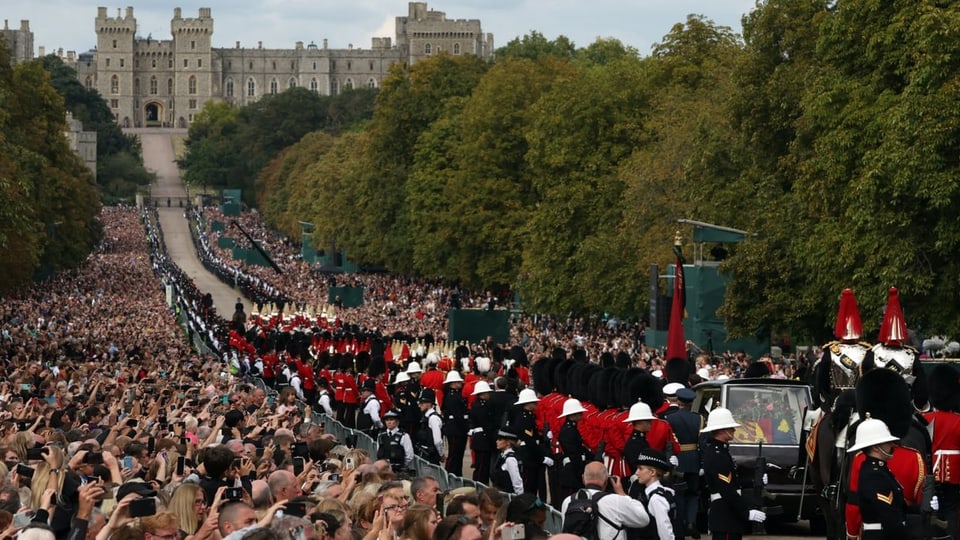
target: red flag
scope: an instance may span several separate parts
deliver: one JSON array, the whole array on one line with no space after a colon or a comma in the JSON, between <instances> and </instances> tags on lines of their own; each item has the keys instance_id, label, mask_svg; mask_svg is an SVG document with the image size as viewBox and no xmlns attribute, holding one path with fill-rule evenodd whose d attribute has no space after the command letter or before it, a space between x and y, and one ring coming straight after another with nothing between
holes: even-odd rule
<instances>
[{"instance_id":1,"label":"red flag","mask_svg":"<svg viewBox=\"0 0 960 540\"><path fill-rule=\"evenodd\" d=\"M678 255L676 261L673 296L668 332L666 358L668 360L675 358L687 359L686 346L686 341L684 335L683 321L685 308L685 288L682 258Z\"/></svg>"}]
</instances>

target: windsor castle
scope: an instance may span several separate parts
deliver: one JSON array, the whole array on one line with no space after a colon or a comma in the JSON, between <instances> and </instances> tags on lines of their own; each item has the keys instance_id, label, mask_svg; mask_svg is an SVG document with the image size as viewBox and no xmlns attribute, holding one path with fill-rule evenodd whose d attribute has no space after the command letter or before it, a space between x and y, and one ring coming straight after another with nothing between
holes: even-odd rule
<instances>
[{"instance_id":1,"label":"windsor castle","mask_svg":"<svg viewBox=\"0 0 960 540\"><path fill-rule=\"evenodd\" d=\"M443 12L428 10L426 2L410 2L407 16L396 17L396 43L389 37L374 37L370 48L329 49L324 38L322 46L297 42L293 49L245 48L238 41L234 48L212 48L213 20L210 8L200 8L197 18L183 18L179 7L174 10L170 40L159 40L137 36L137 23L131 6L115 17L108 16L107 8L99 7L96 21L97 46L95 50L69 57L68 64L75 68L82 85L100 91L121 127L188 127L207 101L223 101L239 106L250 104L264 96L300 86L322 95L334 95L349 88L379 87L392 64L412 65L419 60L442 52L454 55L471 54L490 60L493 49L493 36L482 32L479 20L448 20Z\"/></svg>"}]
</instances>

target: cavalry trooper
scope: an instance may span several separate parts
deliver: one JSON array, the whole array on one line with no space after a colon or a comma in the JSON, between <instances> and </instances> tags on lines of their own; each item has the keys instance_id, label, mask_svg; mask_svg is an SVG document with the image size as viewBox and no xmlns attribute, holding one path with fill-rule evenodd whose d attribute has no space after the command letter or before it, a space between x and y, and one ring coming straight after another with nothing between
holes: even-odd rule
<instances>
[{"instance_id":1,"label":"cavalry trooper","mask_svg":"<svg viewBox=\"0 0 960 540\"><path fill-rule=\"evenodd\" d=\"M377 452L377 459L389 461L393 469L399 474L403 474L409 471L414 458L414 452L411 440L408 434L399 429L400 415L394 408L384 414L385 431L381 432L377 440L378 447Z\"/></svg>"},{"instance_id":2,"label":"cavalry trooper","mask_svg":"<svg viewBox=\"0 0 960 540\"><path fill-rule=\"evenodd\" d=\"M677 470L681 473L684 489L678 491L677 502L678 516L686 529L686 535L698 540L700 534L696 526L696 519L700 489L699 472L701 462L699 448L699 433L703 425L703 418L691 410L691 406L696 396L696 392L688 388L681 388L676 391L676 395L679 409L665 416L666 421L670 424L678 443Z\"/></svg>"},{"instance_id":3,"label":"cavalry trooper","mask_svg":"<svg viewBox=\"0 0 960 540\"><path fill-rule=\"evenodd\" d=\"M707 486L711 493L708 517L708 527L714 539L740 540L750 521L762 523L767 518L763 511L749 508L741 493L741 485L736 473L736 465L729 451L729 441L733 439L736 428L740 426L734 419L730 411L726 408L718 407L709 413L707 423L702 432L707 434L702 454L702 465Z\"/></svg>"},{"instance_id":4,"label":"cavalry trooper","mask_svg":"<svg viewBox=\"0 0 960 540\"><path fill-rule=\"evenodd\" d=\"M847 452L863 451L867 458L861 467L857 492L857 499L863 522L861 536L862 540L900 539L907 537L906 515L907 507L902 487L887 467L886 462L893 457L895 442L899 440L891 434L886 424L879 419L867 418L858 427L856 433L856 443Z\"/></svg>"},{"instance_id":5,"label":"cavalry trooper","mask_svg":"<svg viewBox=\"0 0 960 540\"><path fill-rule=\"evenodd\" d=\"M443 418L443 434L447 437L448 451L445 470L450 473L459 476L462 472L462 465L467 443L469 427L469 414L466 399L461 395L464 382L459 372L452 370L447 373L444 383L444 398L441 405L441 410Z\"/></svg>"}]
</instances>

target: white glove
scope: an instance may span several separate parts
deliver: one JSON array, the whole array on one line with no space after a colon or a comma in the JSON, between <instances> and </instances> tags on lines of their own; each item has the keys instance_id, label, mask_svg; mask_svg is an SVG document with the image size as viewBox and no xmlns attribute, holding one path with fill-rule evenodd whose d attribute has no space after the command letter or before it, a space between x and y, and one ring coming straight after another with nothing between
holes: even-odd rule
<instances>
[{"instance_id":1,"label":"white glove","mask_svg":"<svg viewBox=\"0 0 960 540\"><path fill-rule=\"evenodd\" d=\"M761 523L766 520L766 514L759 510L749 510L749 518L748 516L749 521Z\"/></svg>"},{"instance_id":2,"label":"white glove","mask_svg":"<svg viewBox=\"0 0 960 540\"><path fill-rule=\"evenodd\" d=\"M669 456L669 461L672 466L676 467L680 464L679 463L677 456L673 455Z\"/></svg>"},{"instance_id":3,"label":"white glove","mask_svg":"<svg viewBox=\"0 0 960 540\"><path fill-rule=\"evenodd\" d=\"M699 476L705 476L705 471L702 467L699 471Z\"/></svg>"},{"instance_id":4,"label":"white glove","mask_svg":"<svg viewBox=\"0 0 960 540\"><path fill-rule=\"evenodd\" d=\"M548 431L546 434L546 438L549 440L551 440L553 439L553 435L552 431Z\"/></svg>"},{"instance_id":5,"label":"white glove","mask_svg":"<svg viewBox=\"0 0 960 540\"><path fill-rule=\"evenodd\" d=\"M768 485L769 481L767 473L764 473L762 477L762 481L764 486Z\"/></svg>"},{"instance_id":6,"label":"white glove","mask_svg":"<svg viewBox=\"0 0 960 540\"><path fill-rule=\"evenodd\" d=\"M554 465L554 461L552 458L548 457L544 457L543 462L543 464L547 466L548 467L550 467Z\"/></svg>"},{"instance_id":7,"label":"white glove","mask_svg":"<svg viewBox=\"0 0 960 540\"><path fill-rule=\"evenodd\" d=\"M939 503L938 498L935 494L931 499L930 502L930 506L931 510L935 511L939 511Z\"/></svg>"}]
</instances>

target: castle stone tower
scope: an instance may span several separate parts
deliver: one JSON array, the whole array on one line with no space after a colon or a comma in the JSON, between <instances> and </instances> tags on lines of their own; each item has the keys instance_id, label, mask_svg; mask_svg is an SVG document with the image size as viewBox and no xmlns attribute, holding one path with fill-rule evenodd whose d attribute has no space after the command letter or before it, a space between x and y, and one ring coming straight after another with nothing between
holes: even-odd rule
<instances>
[{"instance_id":1,"label":"castle stone tower","mask_svg":"<svg viewBox=\"0 0 960 540\"><path fill-rule=\"evenodd\" d=\"M118 8L116 17L108 17L106 7L99 7L95 23L97 35L97 54L98 76L96 82L97 89L114 112L118 123L124 127L132 127L134 120L134 49L136 25L132 7L127 7L124 16Z\"/></svg>"},{"instance_id":2,"label":"castle stone tower","mask_svg":"<svg viewBox=\"0 0 960 540\"><path fill-rule=\"evenodd\" d=\"M182 18L180 8L175 8L171 26L173 55L175 60L175 99L172 107L175 112L176 125L185 127L202 108L206 102L219 95L220 91L218 77L214 77L215 69L211 47L213 30L213 21L210 8L200 8L198 18Z\"/></svg>"}]
</instances>

